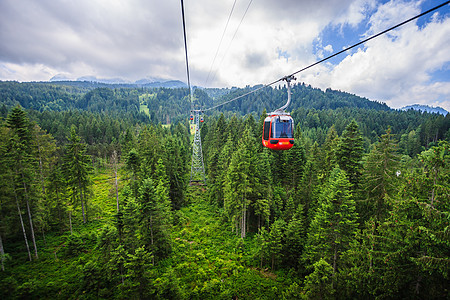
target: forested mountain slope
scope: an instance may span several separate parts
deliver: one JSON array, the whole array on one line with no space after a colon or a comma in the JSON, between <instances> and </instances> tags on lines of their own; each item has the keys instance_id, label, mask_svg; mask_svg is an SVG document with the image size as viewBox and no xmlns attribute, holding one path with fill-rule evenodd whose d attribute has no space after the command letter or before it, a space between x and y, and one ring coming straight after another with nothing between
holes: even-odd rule
<instances>
[{"instance_id":1,"label":"forested mountain slope","mask_svg":"<svg viewBox=\"0 0 450 300\"><path fill-rule=\"evenodd\" d=\"M99 114L114 115L116 119L137 120L144 123L165 124L184 122L188 117L191 106L187 89L181 89L130 87L125 88L120 86L82 82L34 83L0 82L0 115L6 118L7 110L17 104L44 114L32 113L35 120L62 119L67 120L67 116L57 112L70 111L85 111L95 114L90 118L97 119ZM293 86L292 100L289 109L296 123L300 125L307 135L320 143L324 142L327 130L334 124L339 134L343 131L347 123L352 119L356 119L364 135L373 144L389 125L396 135L416 135L424 147L430 142L443 139L450 126L449 117L409 110L405 112L393 110L386 105L343 92L328 89L324 91L300 83ZM285 104L287 97L286 88L273 88L269 87L207 112L206 118L223 113L228 117L235 113L241 115L252 114L257 119L266 109L267 113ZM227 101L258 87L240 89L194 89L193 103L195 108L208 108ZM41 125L46 131L56 134L57 128L47 122L48 125ZM109 125L99 124L103 134ZM67 136L69 125L64 133ZM83 136L87 141L89 136Z\"/></svg>"},{"instance_id":2,"label":"forested mountain slope","mask_svg":"<svg viewBox=\"0 0 450 300\"><path fill-rule=\"evenodd\" d=\"M296 124L294 147L288 151L271 151L261 145L262 125L266 112L285 104L286 90L268 88L205 114L201 130L207 186L188 187L192 148L188 119L190 105L186 89L110 88L106 87L84 88L38 83L1 82L0 172L0 297L5 298L211 299L323 299L446 298L450 296L449 266L450 156L449 116L411 111L403 112L392 110L384 105L341 92L328 90L324 92L301 84L295 85L291 112ZM246 92L247 88L224 91L194 90L195 106L207 108Z\"/></svg>"}]
</instances>

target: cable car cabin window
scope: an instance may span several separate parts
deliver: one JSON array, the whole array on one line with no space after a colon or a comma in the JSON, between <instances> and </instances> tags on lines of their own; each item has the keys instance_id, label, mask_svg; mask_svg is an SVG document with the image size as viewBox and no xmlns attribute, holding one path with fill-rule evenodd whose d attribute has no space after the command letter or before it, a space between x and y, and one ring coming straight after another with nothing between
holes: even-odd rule
<instances>
[{"instance_id":1,"label":"cable car cabin window","mask_svg":"<svg viewBox=\"0 0 450 300\"><path fill-rule=\"evenodd\" d=\"M283 119L281 118L275 118L272 122L273 126L272 127L272 132L273 138L293 138L293 120L290 118Z\"/></svg>"},{"instance_id":2,"label":"cable car cabin window","mask_svg":"<svg viewBox=\"0 0 450 300\"><path fill-rule=\"evenodd\" d=\"M270 121L265 121L264 124L264 128L263 133L264 131L263 139L265 140L269 140L270 126Z\"/></svg>"}]
</instances>

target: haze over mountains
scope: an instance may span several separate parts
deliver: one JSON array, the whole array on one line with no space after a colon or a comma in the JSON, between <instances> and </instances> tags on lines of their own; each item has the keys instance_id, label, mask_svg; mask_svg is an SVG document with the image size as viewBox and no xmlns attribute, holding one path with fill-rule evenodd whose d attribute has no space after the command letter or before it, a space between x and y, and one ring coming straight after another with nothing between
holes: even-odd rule
<instances>
[{"instance_id":1,"label":"haze over mountains","mask_svg":"<svg viewBox=\"0 0 450 300\"><path fill-rule=\"evenodd\" d=\"M95 76L83 76L73 80L69 78L62 74L58 74L51 78L48 82L88 82L104 84L109 85L137 87L157 88L161 87L168 88L186 88L187 84L179 80L171 80L158 77L149 77L140 79L133 82L119 78L98 78ZM405 111L411 109L418 111L432 113L438 113L446 116L449 112L443 108L438 106L434 107L426 105L418 104L410 104L399 109Z\"/></svg>"},{"instance_id":2,"label":"haze over mountains","mask_svg":"<svg viewBox=\"0 0 450 300\"><path fill-rule=\"evenodd\" d=\"M401 110L405 110L404 111L411 109L418 111L425 112L434 113L438 113L443 115L446 116L449 112L443 108L438 106L439 107L432 107L427 105L413 104L414 105L409 105L401 108Z\"/></svg>"},{"instance_id":3,"label":"haze over mountains","mask_svg":"<svg viewBox=\"0 0 450 300\"><path fill-rule=\"evenodd\" d=\"M72 81L91 82L107 84L116 85L122 85L139 86L152 88L153 87L179 88L188 87L184 82L177 80L172 80L155 77L152 77L140 79L133 82L125 80L121 78L98 78L95 76L83 76L78 78L74 80L69 78L62 74L58 74L53 77L48 81L53 82L67 82Z\"/></svg>"}]
</instances>

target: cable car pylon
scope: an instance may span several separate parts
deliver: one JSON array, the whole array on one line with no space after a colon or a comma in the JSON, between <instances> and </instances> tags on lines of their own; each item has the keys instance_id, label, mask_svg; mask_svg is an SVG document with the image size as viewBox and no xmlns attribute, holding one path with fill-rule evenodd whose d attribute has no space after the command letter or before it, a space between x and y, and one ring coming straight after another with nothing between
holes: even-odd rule
<instances>
[{"instance_id":1,"label":"cable car pylon","mask_svg":"<svg viewBox=\"0 0 450 300\"><path fill-rule=\"evenodd\" d=\"M206 181L205 174L204 164L202 152L202 148L200 130L200 121L203 122L203 117L200 117L200 114L204 111L200 110L191 110L191 120L193 116L195 127L195 131L193 144L192 161L191 168L190 185L206 185Z\"/></svg>"}]
</instances>

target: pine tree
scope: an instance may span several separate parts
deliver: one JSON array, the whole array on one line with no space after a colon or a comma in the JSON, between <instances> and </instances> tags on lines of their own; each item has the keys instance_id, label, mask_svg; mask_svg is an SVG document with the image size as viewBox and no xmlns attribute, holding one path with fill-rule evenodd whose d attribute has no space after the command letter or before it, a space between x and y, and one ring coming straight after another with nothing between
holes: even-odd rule
<instances>
[{"instance_id":1,"label":"pine tree","mask_svg":"<svg viewBox=\"0 0 450 300\"><path fill-rule=\"evenodd\" d=\"M351 185L346 176L346 173L338 168L335 168L331 174L328 182L324 187L320 202L310 226L304 256L305 260L312 266L316 262L322 257L332 266L335 275L339 266L339 260L341 255L348 250L351 242L355 237L358 225L357 220L358 216L356 212L355 202L351 193Z\"/></svg>"},{"instance_id":2,"label":"pine tree","mask_svg":"<svg viewBox=\"0 0 450 300\"><path fill-rule=\"evenodd\" d=\"M136 199L138 190L137 184L138 176L141 164L139 155L136 149L132 148L127 154L126 159L126 169L131 172L131 188L135 197Z\"/></svg>"},{"instance_id":3,"label":"pine tree","mask_svg":"<svg viewBox=\"0 0 450 300\"><path fill-rule=\"evenodd\" d=\"M283 250L283 246L285 241L285 231L286 223L282 219L278 219L270 226L270 230L267 236L267 240L266 241L268 254L270 255L271 265L271 269L275 271L275 263L282 260L284 254Z\"/></svg>"},{"instance_id":4,"label":"pine tree","mask_svg":"<svg viewBox=\"0 0 450 300\"><path fill-rule=\"evenodd\" d=\"M286 154L286 163L285 167L287 172L286 173L287 176L289 189L298 189L305 169L306 157L305 150L302 139L300 126L296 126L295 135L296 139L294 145Z\"/></svg>"},{"instance_id":5,"label":"pine tree","mask_svg":"<svg viewBox=\"0 0 450 300\"><path fill-rule=\"evenodd\" d=\"M301 196L301 203L305 211L307 217L306 224L308 226L314 216L315 211L317 207L318 200L318 196L320 193L319 185L320 185L319 171L320 173L319 164L320 157L319 152L319 147L316 141L312 148L311 153L308 158L305 165L305 171L302 177L301 184L301 189L299 193Z\"/></svg>"},{"instance_id":6,"label":"pine tree","mask_svg":"<svg viewBox=\"0 0 450 300\"><path fill-rule=\"evenodd\" d=\"M233 153L230 164L227 171L226 180L224 190L224 208L235 227L237 235L238 232L241 238L245 238L247 221L246 220L249 203L248 195L253 191L250 182L250 162L250 155L245 147L244 143L240 142L235 152Z\"/></svg>"},{"instance_id":7,"label":"pine tree","mask_svg":"<svg viewBox=\"0 0 450 300\"><path fill-rule=\"evenodd\" d=\"M49 174L47 185L47 190L50 203L51 203L53 216L54 216L53 220L59 220L59 228L62 233L64 225L63 216L66 212L68 208L68 204L65 200L67 195L67 188L65 179L63 175L61 163L55 163L51 168Z\"/></svg>"},{"instance_id":8,"label":"pine tree","mask_svg":"<svg viewBox=\"0 0 450 300\"><path fill-rule=\"evenodd\" d=\"M184 178L188 170L186 157L183 153L184 150L180 140L172 136L167 136L165 141L164 162L165 167L167 175L169 194L172 205L173 208L178 209L182 207L184 198L185 185L186 181Z\"/></svg>"},{"instance_id":9,"label":"pine tree","mask_svg":"<svg viewBox=\"0 0 450 300\"><path fill-rule=\"evenodd\" d=\"M139 145L137 151L139 154L141 164L140 165L140 173L142 174L142 178L151 178L156 166L158 160L163 152L161 146L162 148L162 139L158 137L157 130L154 126L147 126L139 133Z\"/></svg>"},{"instance_id":10,"label":"pine tree","mask_svg":"<svg viewBox=\"0 0 450 300\"><path fill-rule=\"evenodd\" d=\"M170 204L168 197L167 189L164 185L164 179L161 179L155 187L153 179L144 179L139 190L138 204L139 206L138 219L140 222L137 226L142 235L142 241L145 246L153 255L153 259L166 257L171 252L170 235L170 223L171 217L170 208Z\"/></svg>"},{"instance_id":11,"label":"pine tree","mask_svg":"<svg viewBox=\"0 0 450 300\"><path fill-rule=\"evenodd\" d=\"M424 165L424 172L429 180L430 192L429 205L434 206L436 198L440 192L445 195L445 187L442 183L445 179L448 172L447 168L448 166L449 149L450 149L449 143L445 141L440 141L439 145L421 153L419 157L421 161Z\"/></svg>"},{"instance_id":12,"label":"pine tree","mask_svg":"<svg viewBox=\"0 0 450 300\"><path fill-rule=\"evenodd\" d=\"M322 168L324 171L326 176L328 176L331 171L333 170L337 163L337 159L336 154L340 140L338 134L334 125L333 126L329 128L324 145L323 146L324 158Z\"/></svg>"},{"instance_id":13,"label":"pine tree","mask_svg":"<svg viewBox=\"0 0 450 300\"><path fill-rule=\"evenodd\" d=\"M82 143L80 137L76 134L76 130L74 126L71 126L70 135L68 138L69 142L66 146L65 162L64 167L65 174L69 188L72 192L72 196L74 200L77 199L81 205L82 211L83 221L85 224L87 220L86 216L87 190L91 183L90 175L91 169L89 156L86 153L86 144Z\"/></svg>"},{"instance_id":14,"label":"pine tree","mask_svg":"<svg viewBox=\"0 0 450 300\"><path fill-rule=\"evenodd\" d=\"M298 269L306 238L306 230L304 222L303 210L303 206L299 205L294 211L292 217L287 224L285 234L285 244L284 246L285 258L284 258L287 265Z\"/></svg>"},{"instance_id":15,"label":"pine tree","mask_svg":"<svg viewBox=\"0 0 450 300\"><path fill-rule=\"evenodd\" d=\"M217 182L212 186L211 190L214 191L213 196L217 203L218 207L224 207L224 195L225 187L227 180L227 174L231 159L232 155L234 152L236 147L231 137L228 137L227 141L221 150L219 157L218 165L218 169Z\"/></svg>"},{"instance_id":16,"label":"pine tree","mask_svg":"<svg viewBox=\"0 0 450 300\"><path fill-rule=\"evenodd\" d=\"M45 241L45 236L44 232L49 228L49 224L51 220L51 206L52 204L48 196L48 192L46 188L47 184L46 183L52 166L56 161L56 152L57 150L56 143L52 136L43 130L36 124L34 124L32 132L33 140L34 156L37 163L39 177L40 189L39 201L37 203L35 211L36 227L40 229Z\"/></svg>"},{"instance_id":17,"label":"pine tree","mask_svg":"<svg viewBox=\"0 0 450 300\"><path fill-rule=\"evenodd\" d=\"M428 150L422 152L419 156L424 168L424 177L417 180L418 185L429 193L429 199L418 199L417 204L421 213L420 223L416 221L414 225L422 233L421 240L427 242L427 246L421 253L417 259L416 262L426 270L431 272L436 271L440 273L443 277L448 278L450 267L450 228L449 224L450 220L450 159L450 143L446 141L440 141L437 146L433 146ZM410 214L406 215L411 218Z\"/></svg>"},{"instance_id":18,"label":"pine tree","mask_svg":"<svg viewBox=\"0 0 450 300\"><path fill-rule=\"evenodd\" d=\"M398 155L396 153L397 145L394 139L389 128L385 134L381 136L379 142L375 144L373 148L370 152L365 161L363 173L363 182L362 186L369 206L369 211L363 211L367 215L374 215L380 222L386 215L387 208L385 200L388 196L392 197L394 194L397 187L399 159Z\"/></svg>"},{"instance_id":19,"label":"pine tree","mask_svg":"<svg viewBox=\"0 0 450 300\"><path fill-rule=\"evenodd\" d=\"M362 136L359 130L358 125L354 119L345 129L337 146L336 155L337 161L340 168L346 172L350 182L354 187L357 187L359 183L361 174L361 161L363 153L363 141Z\"/></svg>"},{"instance_id":20,"label":"pine tree","mask_svg":"<svg viewBox=\"0 0 450 300\"><path fill-rule=\"evenodd\" d=\"M10 138L8 155L10 158L10 167L14 168L14 172L12 182L18 210L26 244L28 244L20 210L20 199L22 199L26 206L29 220L31 235L35 252L35 257L38 258L37 248L34 230L33 219L31 210L33 197L35 192L33 184L34 182L34 171L36 164L34 156L32 129L32 125L23 109L18 105L12 109L6 120L7 127L11 129L12 136Z\"/></svg>"},{"instance_id":21,"label":"pine tree","mask_svg":"<svg viewBox=\"0 0 450 300\"><path fill-rule=\"evenodd\" d=\"M324 259L322 258L313 264L314 271L305 278L305 283L306 295L307 299L333 299L334 290L332 285L333 279L330 275L333 271L333 270L329 263Z\"/></svg>"},{"instance_id":22,"label":"pine tree","mask_svg":"<svg viewBox=\"0 0 450 300\"><path fill-rule=\"evenodd\" d=\"M127 298L140 299L145 299L149 297L150 291L149 274L152 270L152 262L154 259L152 253L147 251L143 245L135 250L134 254L129 254L124 265L124 266L127 271L126 277L128 282L126 283L129 288Z\"/></svg>"}]
</instances>

